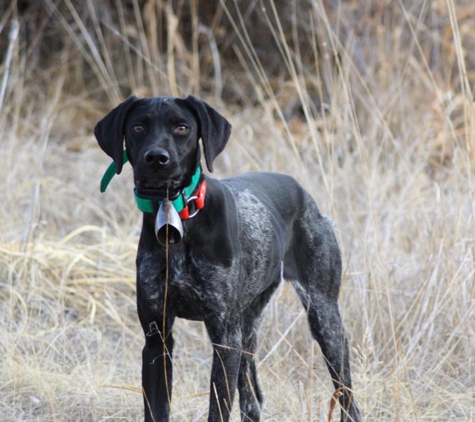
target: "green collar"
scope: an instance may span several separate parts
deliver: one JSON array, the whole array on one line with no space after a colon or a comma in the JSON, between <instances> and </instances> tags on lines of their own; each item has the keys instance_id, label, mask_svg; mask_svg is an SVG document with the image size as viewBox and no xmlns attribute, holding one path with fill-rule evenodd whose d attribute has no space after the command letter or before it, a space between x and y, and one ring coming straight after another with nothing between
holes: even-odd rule
<instances>
[{"instance_id":1,"label":"green collar","mask_svg":"<svg viewBox=\"0 0 475 422\"><path fill-rule=\"evenodd\" d=\"M190 185L184 188L176 198L171 202L178 213L181 213L187 205L187 201L197 189L200 183L202 173L201 164L197 169L192 177ZM155 213L161 205L162 201L157 199L141 197L134 188L134 194L137 206L140 211L148 213ZM113 177L115 176L117 167L115 161L109 166L101 180L100 189L101 193L105 192ZM125 149L123 152L123 164L128 163L128 157Z\"/></svg>"},{"instance_id":2,"label":"green collar","mask_svg":"<svg viewBox=\"0 0 475 422\"><path fill-rule=\"evenodd\" d=\"M180 193L172 202L173 206L179 214L187 205L187 201L189 197L190 198L197 188L199 184L202 172L201 170L201 166L198 166L191 180L191 184L183 189ZM136 189L134 189L134 193L137 206L140 211L148 213L155 213L158 209L163 201L161 200L147 198L143 197L138 194Z\"/></svg>"},{"instance_id":3,"label":"green collar","mask_svg":"<svg viewBox=\"0 0 475 422\"><path fill-rule=\"evenodd\" d=\"M104 174L101 180L100 189L101 193L104 193L112 179L115 175L117 171L117 167L115 162L112 162ZM123 157L122 159L124 164L128 162L128 158L126 150L124 150L123 153Z\"/></svg>"}]
</instances>

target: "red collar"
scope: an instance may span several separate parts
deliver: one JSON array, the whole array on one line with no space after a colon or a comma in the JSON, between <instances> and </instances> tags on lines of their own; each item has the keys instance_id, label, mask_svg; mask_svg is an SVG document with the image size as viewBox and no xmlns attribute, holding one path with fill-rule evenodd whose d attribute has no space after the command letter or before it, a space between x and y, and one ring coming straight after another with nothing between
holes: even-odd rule
<instances>
[{"instance_id":1,"label":"red collar","mask_svg":"<svg viewBox=\"0 0 475 422\"><path fill-rule=\"evenodd\" d=\"M186 203L183 209L179 213L179 215L182 220L186 220L191 218L195 216L204 206L204 202L206 194L206 180L203 180L199 185L197 189L194 194L193 194L188 198L186 198Z\"/></svg>"}]
</instances>

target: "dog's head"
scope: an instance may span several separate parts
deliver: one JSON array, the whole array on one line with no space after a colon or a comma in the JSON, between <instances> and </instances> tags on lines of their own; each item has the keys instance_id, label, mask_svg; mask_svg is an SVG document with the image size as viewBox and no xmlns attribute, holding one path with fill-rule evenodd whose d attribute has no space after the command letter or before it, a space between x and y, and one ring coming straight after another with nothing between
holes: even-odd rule
<instances>
[{"instance_id":1,"label":"dog's head","mask_svg":"<svg viewBox=\"0 0 475 422\"><path fill-rule=\"evenodd\" d=\"M224 148L230 136L231 126L227 120L206 103L191 96L184 99L178 98L158 97L139 99L132 96L118 106L97 123L94 132L100 146L116 163L117 175L122 171L124 142L129 160L133 167L136 187L138 191L163 191L168 190L175 191L188 184L191 177L199 164L200 158L199 139L202 139L207 167L212 173L214 159Z\"/></svg>"}]
</instances>

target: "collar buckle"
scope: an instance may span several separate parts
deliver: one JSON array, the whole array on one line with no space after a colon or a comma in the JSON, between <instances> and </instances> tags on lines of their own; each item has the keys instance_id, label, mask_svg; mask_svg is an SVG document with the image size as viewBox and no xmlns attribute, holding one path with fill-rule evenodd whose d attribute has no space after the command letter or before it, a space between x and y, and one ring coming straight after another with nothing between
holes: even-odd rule
<instances>
[{"instance_id":1,"label":"collar buckle","mask_svg":"<svg viewBox=\"0 0 475 422\"><path fill-rule=\"evenodd\" d=\"M181 219L183 220L192 218L197 215L200 210L204 207L204 201L206 193L206 180L203 180L201 184L199 185L198 190L195 195L188 197L185 202L186 204L182 211L179 214ZM190 213L190 209L192 210Z\"/></svg>"}]
</instances>

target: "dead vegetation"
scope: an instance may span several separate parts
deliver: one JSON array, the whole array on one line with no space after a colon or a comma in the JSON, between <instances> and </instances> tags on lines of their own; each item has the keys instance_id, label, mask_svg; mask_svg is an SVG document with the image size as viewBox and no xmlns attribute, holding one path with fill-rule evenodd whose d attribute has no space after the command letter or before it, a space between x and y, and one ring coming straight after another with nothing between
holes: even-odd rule
<instances>
[{"instance_id":1,"label":"dead vegetation","mask_svg":"<svg viewBox=\"0 0 475 422\"><path fill-rule=\"evenodd\" d=\"M231 142L218 161L216 177L267 169L292 174L315 196L322 210L333 218L344 255L344 282L340 301L351 342L355 393L368 421L469 421L475 419L474 365L475 331L474 199L475 117L472 91L475 80L475 6L472 1L346 1L280 2L276 0L233 2L92 1L46 0L41 2L19 1L4 5L0 19L0 82L5 81L0 106L0 413L4 421L141 420L140 363L142 337L135 312L134 261L141 218L133 203L131 170L114 179L106 195L99 195L99 181L110 160L98 149L91 133L96 120L127 95L200 95L222 110L234 126ZM310 339L304 315L292 290L285 285L267 310L260 334L260 374L266 398L264 413L265 421L327 420L333 393L318 347ZM173 421L205 420L211 349L202 325L181 320L177 325ZM20 22L19 36L8 38L14 19ZM236 405L234 420L240 420Z\"/></svg>"}]
</instances>

